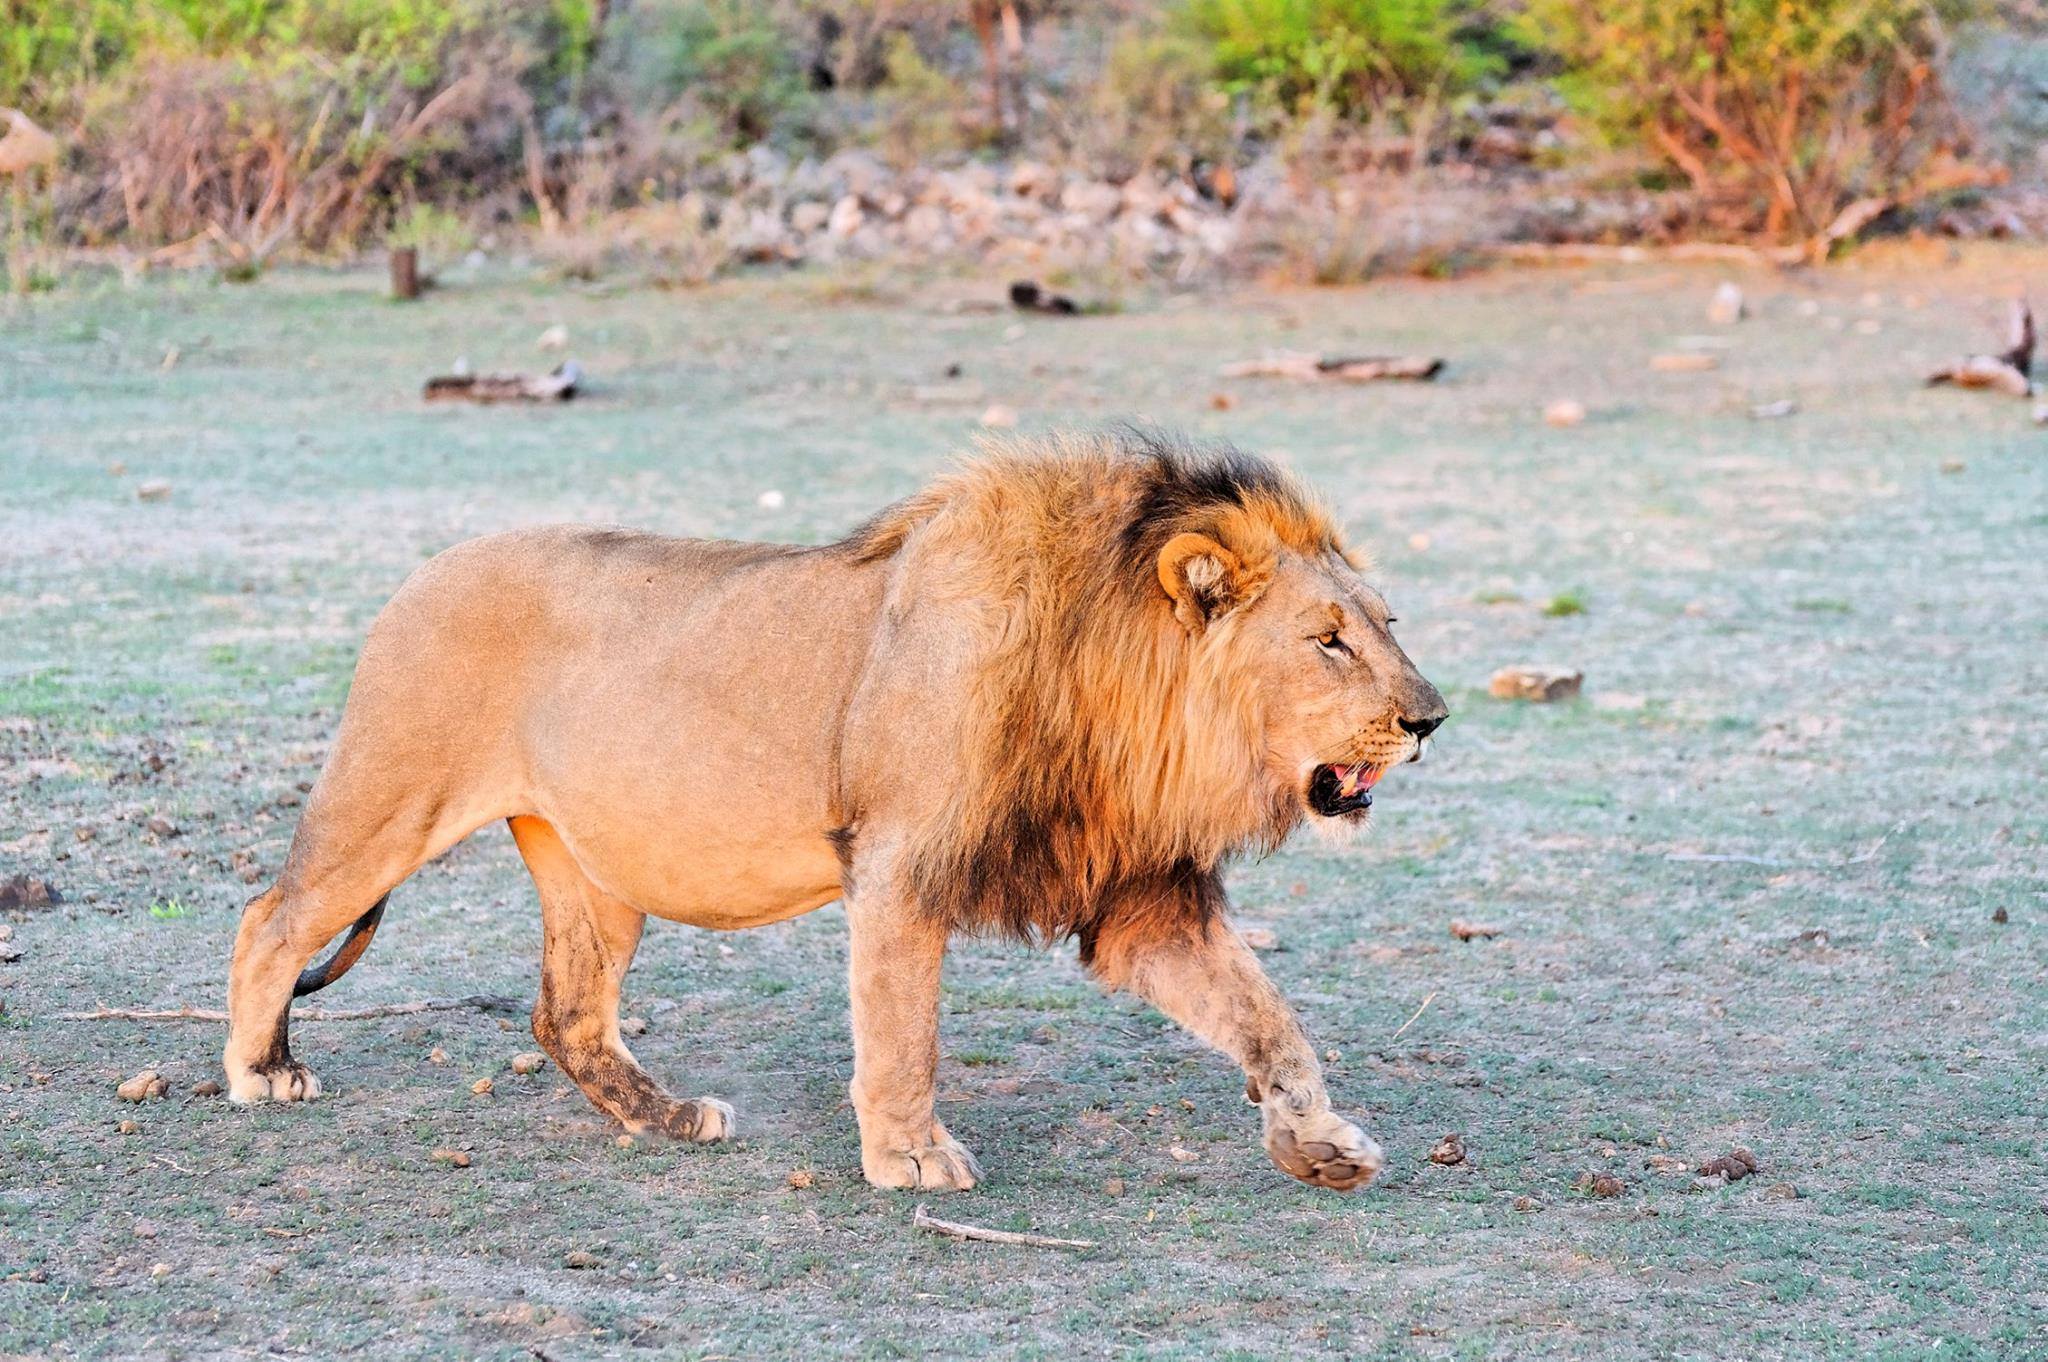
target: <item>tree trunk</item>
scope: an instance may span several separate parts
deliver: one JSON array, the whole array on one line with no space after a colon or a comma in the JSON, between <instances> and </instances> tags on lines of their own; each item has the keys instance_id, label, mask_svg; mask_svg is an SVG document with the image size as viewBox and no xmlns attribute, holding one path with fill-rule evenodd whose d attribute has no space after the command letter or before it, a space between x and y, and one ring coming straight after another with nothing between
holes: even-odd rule
<instances>
[{"instance_id":1,"label":"tree trunk","mask_svg":"<svg viewBox=\"0 0 2048 1362\"><path fill-rule=\"evenodd\" d=\"M394 298L400 300L412 300L420 297L421 287L418 265L418 252L415 247L393 247L389 254L389 266L391 293Z\"/></svg>"}]
</instances>

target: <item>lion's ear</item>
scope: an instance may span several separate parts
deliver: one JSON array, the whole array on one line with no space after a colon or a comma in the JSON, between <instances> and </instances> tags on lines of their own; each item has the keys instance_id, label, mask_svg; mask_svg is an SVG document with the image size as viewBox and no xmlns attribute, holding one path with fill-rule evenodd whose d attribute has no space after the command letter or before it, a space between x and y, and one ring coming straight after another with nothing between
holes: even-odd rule
<instances>
[{"instance_id":1,"label":"lion's ear","mask_svg":"<svg viewBox=\"0 0 2048 1362\"><path fill-rule=\"evenodd\" d=\"M1157 567L1160 584L1172 602L1176 619L1191 633L1198 633L1210 623L1247 601L1248 585L1242 560L1216 541L1200 533L1184 532L1171 539L1160 552Z\"/></svg>"}]
</instances>

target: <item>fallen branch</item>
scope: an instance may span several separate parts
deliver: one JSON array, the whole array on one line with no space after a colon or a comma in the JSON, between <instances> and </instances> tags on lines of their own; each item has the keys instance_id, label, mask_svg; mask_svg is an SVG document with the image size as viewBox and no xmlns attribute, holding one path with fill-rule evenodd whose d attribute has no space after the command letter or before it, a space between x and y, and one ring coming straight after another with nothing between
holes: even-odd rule
<instances>
[{"instance_id":1,"label":"fallen branch","mask_svg":"<svg viewBox=\"0 0 2048 1362\"><path fill-rule=\"evenodd\" d=\"M544 376L513 374L454 375L431 377L424 386L424 398L429 401L464 400L478 403L566 401L576 396L581 378L579 366L571 359Z\"/></svg>"},{"instance_id":2,"label":"fallen branch","mask_svg":"<svg viewBox=\"0 0 2048 1362\"><path fill-rule=\"evenodd\" d=\"M2012 303L2007 348L1998 354L1973 354L1929 374L1925 381L1928 386L1948 384L1970 389L1992 389L2023 398L2032 394L2031 369L2036 342L2034 322L2030 307L2023 298Z\"/></svg>"},{"instance_id":3,"label":"fallen branch","mask_svg":"<svg viewBox=\"0 0 2048 1362\"><path fill-rule=\"evenodd\" d=\"M434 1012L472 1009L481 1011L518 1013L531 1010L529 1001L501 995L468 995L463 997L430 999L352 1009L303 1008L292 1012L292 1021L355 1021ZM156 1010L100 1007L92 1011L55 1014L55 1019L70 1021L125 1020L138 1021L196 1021L226 1023L229 1015L223 1010L188 1007Z\"/></svg>"},{"instance_id":4,"label":"fallen branch","mask_svg":"<svg viewBox=\"0 0 2048 1362\"><path fill-rule=\"evenodd\" d=\"M976 1241L1046 1248L1087 1249L1096 1247L1096 1241L1060 1238L1028 1233L998 1230L945 1220L929 1215L921 1203L914 1211L913 1227L964 1241Z\"/></svg>"},{"instance_id":5,"label":"fallen branch","mask_svg":"<svg viewBox=\"0 0 2048 1362\"><path fill-rule=\"evenodd\" d=\"M1225 378L1268 377L1300 381L1328 381L1361 382L1388 379L1426 381L1435 378L1443 369L1445 362L1442 358L1417 356L1343 356L1329 357L1305 353L1282 353L1227 365L1218 372Z\"/></svg>"}]
</instances>

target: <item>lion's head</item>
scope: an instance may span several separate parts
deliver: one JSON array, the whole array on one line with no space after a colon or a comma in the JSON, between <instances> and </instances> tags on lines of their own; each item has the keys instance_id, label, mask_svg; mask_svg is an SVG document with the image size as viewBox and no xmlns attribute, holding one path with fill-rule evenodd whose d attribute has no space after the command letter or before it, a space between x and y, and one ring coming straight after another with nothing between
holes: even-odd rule
<instances>
[{"instance_id":1,"label":"lion's head","mask_svg":"<svg viewBox=\"0 0 2048 1362\"><path fill-rule=\"evenodd\" d=\"M1231 684L1255 687L1267 779L1297 793L1308 816L1330 819L1360 819L1372 805L1372 788L1391 766L1421 758L1424 741L1449 715L1440 693L1416 669L1392 634L1394 619L1383 597L1369 586L1333 541L1309 551L1264 544L1256 531L1245 554L1228 546L1235 516L1219 517L1219 538L1200 531L1181 531L1161 549L1157 574L1177 621L1195 638L1195 650L1212 647L1231 651Z\"/></svg>"},{"instance_id":2,"label":"lion's head","mask_svg":"<svg viewBox=\"0 0 2048 1362\"><path fill-rule=\"evenodd\" d=\"M1359 822L1387 768L1415 758L1448 711L1393 638L1386 601L1364 582L1325 510L1275 464L1232 450L1196 451L1133 430L1114 437L1061 437L1002 445L857 531L847 546L870 562L917 543L907 559L934 595L984 602L1000 626L977 683L946 826L927 829L910 859L918 893L958 922L1054 936L1087 932L1100 903L1151 891L1174 898L1234 850L1276 844L1305 819Z\"/></svg>"}]
</instances>

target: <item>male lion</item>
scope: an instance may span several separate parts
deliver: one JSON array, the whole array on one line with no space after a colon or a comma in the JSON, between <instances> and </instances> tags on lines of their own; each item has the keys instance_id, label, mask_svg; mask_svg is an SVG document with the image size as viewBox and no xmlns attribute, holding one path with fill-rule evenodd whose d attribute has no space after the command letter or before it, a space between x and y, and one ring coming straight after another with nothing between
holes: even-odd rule
<instances>
[{"instance_id":1,"label":"male lion","mask_svg":"<svg viewBox=\"0 0 2048 1362\"><path fill-rule=\"evenodd\" d=\"M1079 941L1080 957L1105 986L1131 988L1243 1066L1272 1160L1297 1179L1342 1190L1366 1184L1383 1164L1378 1146L1331 1110L1313 1047L1226 917L1218 866L1236 850L1274 846L1303 819L1362 821L1382 771L1417 757L1447 708L1393 640L1386 603L1353 570L1324 511L1272 464L1235 452L1196 453L1130 433L999 447L823 548L682 540L620 530L556 527L500 534L453 547L414 573L370 629L334 749L308 803L279 881L245 909L232 966L226 1068L234 1101L312 1099L321 1085L287 1048L289 1000L333 981L362 954L393 886L490 820L506 819L539 891L545 933L534 1035L592 1102L635 1131L715 1141L734 1123L723 1101L673 1099L636 1062L619 1037L619 990L648 914L719 930L770 924L843 898L849 923L855 1105L866 1178L878 1186L965 1190L982 1174L933 1113L941 955L956 930ZM324 965L304 967L351 922L355 930Z\"/></svg>"}]
</instances>

